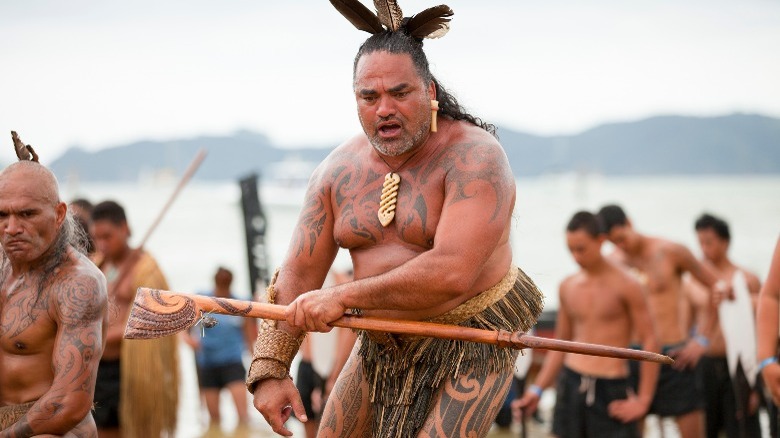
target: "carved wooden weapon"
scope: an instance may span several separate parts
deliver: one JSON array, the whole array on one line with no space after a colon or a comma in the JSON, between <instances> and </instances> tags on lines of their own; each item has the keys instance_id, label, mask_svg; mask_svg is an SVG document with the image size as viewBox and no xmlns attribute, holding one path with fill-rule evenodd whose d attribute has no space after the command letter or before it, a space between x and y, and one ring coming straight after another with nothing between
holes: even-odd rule
<instances>
[{"instance_id":1,"label":"carved wooden weapon","mask_svg":"<svg viewBox=\"0 0 780 438\"><path fill-rule=\"evenodd\" d=\"M277 320L285 320L286 306L255 302L181 293L147 288L138 288L125 331L125 339L149 339L167 336L186 330L201 322L206 327L214 324L207 314L212 313ZM647 351L568 341L532 336L522 332L495 331L427 322L396 320L347 314L332 322L331 326L393 333L398 334L486 343L516 349L531 348L552 350L573 353L672 364L673 360L667 356Z\"/></svg>"}]
</instances>

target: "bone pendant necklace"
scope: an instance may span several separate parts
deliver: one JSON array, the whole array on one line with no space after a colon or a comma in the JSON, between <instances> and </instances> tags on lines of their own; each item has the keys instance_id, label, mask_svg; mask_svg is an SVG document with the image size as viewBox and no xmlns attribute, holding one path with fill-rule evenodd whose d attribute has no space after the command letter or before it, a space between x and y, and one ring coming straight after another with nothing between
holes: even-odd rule
<instances>
[{"instance_id":1,"label":"bone pendant necklace","mask_svg":"<svg viewBox=\"0 0 780 438\"><path fill-rule=\"evenodd\" d=\"M397 196L401 178L397 172L416 155L417 150L395 169L386 161L382 155L376 152L379 157L387 166L391 171L385 175L380 201L379 207L377 215L383 227L386 227L394 220L397 201Z\"/></svg>"}]
</instances>

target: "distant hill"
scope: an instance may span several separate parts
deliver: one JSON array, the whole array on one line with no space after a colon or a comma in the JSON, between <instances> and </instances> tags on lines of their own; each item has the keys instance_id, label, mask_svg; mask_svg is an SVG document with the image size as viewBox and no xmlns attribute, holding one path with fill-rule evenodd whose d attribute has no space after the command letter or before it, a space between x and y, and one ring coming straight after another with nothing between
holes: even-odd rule
<instances>
[{"instance_id":1,"label":"distant hill","mask_svg":"<svg viewBox=\"0 0 780 438\"><path fill-rule=\"evenodd\" d=\"M533 176L542 174L576 171L594 172L609 175L724 174L780 174L780 120L759 115L734 114L718 117L660 116L633 122L605 124L575 135L547 137L531 135L499 126L499 135L516 176ZM206 180L235 179L250 172L272 175L278 162L288 164L292 161L320 162L335 145L318 145L314 147L284 148L275 147L263 134L241 131L231 136L219 137L214 136L162 142L143 141L93 152L73 147L50 165L60 179L75 174L82 181L136 181L139 176L167 170L180 175L199 148L206 148L210 153L195 177Z\"/></svg>"}]
</instances>

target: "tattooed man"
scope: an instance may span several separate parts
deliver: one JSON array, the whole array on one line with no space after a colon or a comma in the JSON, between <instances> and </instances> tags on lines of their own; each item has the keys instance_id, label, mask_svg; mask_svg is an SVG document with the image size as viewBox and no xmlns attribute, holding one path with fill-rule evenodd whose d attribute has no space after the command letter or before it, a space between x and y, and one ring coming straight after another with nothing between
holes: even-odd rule
<instances>
[{"instance_id":1,"label":"tattooed man","mask_svg":"<svg viewBox=\"0 0 780 438\"><path fill-rule=\"evenodd\" d=\"M511 264L510 228L515 199L515 180L503 149L493 134L496 128L468 114L431 74L421 41L402 31L384 31L369 38L359 50L354 63L353 85L359 118L364 132L339 145L313 173L294 237L268 298L288 305L286 323L261 329L247 383L257 408L277 433L290 436L284 424L293 412L299 419L306 420L300 397L286 373L303 331L330 331L328 324L348 311L394 319L435 321L489 329L528 330L541 310L542 296L527 276ZM393 336L383 333L362 333L326 404L319 431L320 436L485 436L510 389L516 352L482 344ZM348 249L352 257L355 281L320 289L339 248ZM380 210L380 199L392 199L396 183L394 210ZM438 100L438 114L432 111L432 100Z\"/></svg>"},{"instance_id":2,"label":"tattooed man","mask_svg":"<svg viewBox=\"0 0 780 438\"><path fill-rule=\"evenodd\" d=\"M9 166L0 173L0 240L3 248L0 272L0 437L60 436L75 437L96 437L95 425L91 412L97 367L103 349L107 300L105 278L83 253L83 233L68 212L66 204L59 199L56 179L50 171L36 162L20 161Z\"/></svg>"}]
</instances>

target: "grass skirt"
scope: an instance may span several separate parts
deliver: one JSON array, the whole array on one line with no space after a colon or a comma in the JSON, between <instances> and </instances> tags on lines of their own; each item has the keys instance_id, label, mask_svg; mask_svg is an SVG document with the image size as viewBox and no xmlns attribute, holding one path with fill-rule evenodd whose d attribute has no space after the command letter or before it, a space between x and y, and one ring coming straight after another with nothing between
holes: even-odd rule
<instances>
[{"instance_id":1,"label":"grass skirt","mask_svg":"<svg viewBox=\"0 0 780 438\"><path fill-rule=\"evenodd\" d=\"M477 379L515 366L516 351L509 348L501 348L490 344L453 340L417 337L387 337L392 342L378 342L379 337L374 333L360 332L361 343L360 352L365 373L368 380L373 413L373 437L402 438L415 437L425 421L431 408L431 403L442 383L470 370ZM513 267L502 282L433 321L448 321L448 315L461 315L464 309L472 311L457 321L448 322L467 327L491 330L527 331L534 325L543 307L543 296L530 278L519 268ZM482 308L473 309L473 305L480 303ZM491 294L496 298L485 300Z\"/></svg>"}]
</instances>

